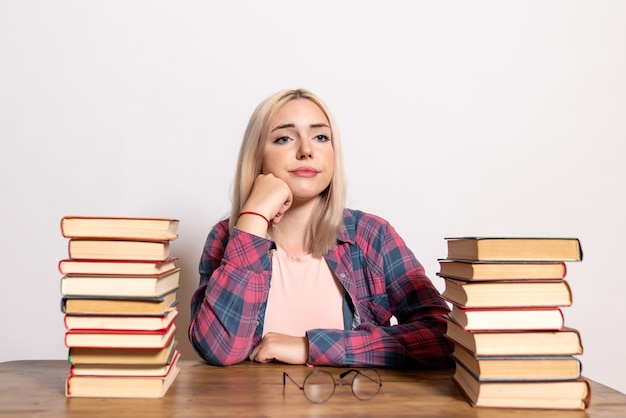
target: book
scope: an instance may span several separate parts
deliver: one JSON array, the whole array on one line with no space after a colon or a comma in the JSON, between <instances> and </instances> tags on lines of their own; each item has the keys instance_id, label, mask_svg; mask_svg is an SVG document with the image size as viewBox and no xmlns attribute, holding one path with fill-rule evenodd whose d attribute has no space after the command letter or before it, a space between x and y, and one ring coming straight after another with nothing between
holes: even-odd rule
<instances>
[{"instance_id":1,"label":"book","mask_svg":"<svg viewBox=\"0 0 626 418\"><path fill-rule=\"evenodd\" d=\"M66 331L65 336L65 345L68 347L98 347L121 348L163 348L168 345L174 334L177 328L175 323L172 323L168 329L164 330L149 331L107 330L85 330L71 329Z\"/></svg>"},{"instance_id":2,"label":"book","mask_svg":"<svg viewBox=\"0 0 626 418\"><path fill-rule=\"evenodd\" d=\"M576 379L581 377L582 368L581 361L577 358L571 355L531 356L476 356L456 343L451 355L456 363L460 363L472 373L478 380L563 380Z\"/></svg>"},{"instance_id":3,"label":"book","mask_svg":"<svg viewBox=\"0 0 626 418\"><path fill-rule=\"evenodd\" d=\"M161 364L74 364L70 366L69 373L70 376L156 376L165 376L172 362L176 362L180 356L179 350L175 350L171 353L171 357L167 359L165 363Z\"/></svg>"},{"instance_id":4,"label":"book","mask_svg":"<svg viewBox=\"0 0 626 418\"><path fill-rule=\"evenodd\" d=\"M106 239L70 239L68 243L68 253L70 258L77 259L127 260L162 261L170 257L170 241L138 241Z\"/></svg>"},{"instance_id":5,"label":"book","mask_svg":"<svg viewBox=\"0 0 626 418\"><path fill-rule=\"evenodd\" d=\"M515 330L519 331L528 330L560 330L564 325L564 316L562 312L559 308L546 307L536 308L462 308L452 304L452 308L449 314L450 318L466 330Z\"/></svg>"},{"instance_id":6,"label":"book","mask_svg":"<svg viewBox=\"0 0 626 418\"><path fill-rule=\"evenodd\" d=\"M153 240L160 241L173 240L177 238L177 231L179 224L179 220L168 218L143 218L121 217L77 216L66 216L61 219L61 227L62 235L67 238L107 238L141 240Z\"/></svg>"},{"instance_id":7,"label":"book","mask_svg":"<svg viewBox=\"0 0 626 418\"><path fill-rule=\"evenodd\" d=\"M101 260L79 259L64 259L59 261L58 265L58 269L61 274L94 274L127 275L160 275L175 269L176 267L175 262L179 259L176 257L170 257L164 261L138 260L111 260L105 259Z\"/></svg>"},{"instance_id":8,"label":"book","mask_svg":"<svg viewBox=\"0 0 626 418\"><path fill-rule=\"evenodd\" d=\"M177 292L175 291L159 297L139 298L120 298L112 297L106 298L75 296L66 296L61 299L61 309L63 313L70 314L95 314L118 315L160 315L175 308L178 303Z\"/></svg>"},{"instance_id":9,"label":"book","mask_svg":"<svg viewBox=\"0 0 626 418\"><path fill-rule=\"evenodd\" d=\"M68 361L70 365L79 364L111 364L148 365L165 364L177 347L177 341L175 337L170 342L166 347L154 349L150 348L146 349L128 348L73 347L68 350Z\"/></svg>"},{"instance_id":10,"label":"book","mask_svg":"<svg viewBox=\"0 0 626 418\"><path fill-rule=\"evenodd\" d=\"M569 284L564 280L545 280L501 281L469 282L447 278L443 278L445 286L442 296L451 303L464 308L502 308L570 306L572 302L572 294Z\"/></svg>"},{"instance_id":11,"label":"book","mask_svg":"<svg viewBox=\"0 0 626 418\"><path fill-rule=\"evenodd\" d=\"M454 278L469 281L508 280L536 279L540 280L555 279L563 279L566 274L566 264L563 262L543 262L539 261L535 262L511 261L476 261L439 259L440 271L436 274L442 277Z\"/></svg>"},{"instance_id":12,"label":"book","mask_svg":"<svg viewBox=\"0 0 626 418\"><path fill-rule=\"evenodd\" d=\"M110 296L153 297L157 297L179 288L180 268L159 275L153 276L131 276L109 275L90 275L70 274L64 275L61 279L61 294L66 295L91 296Z\"/></svg>"},{"instance_id":13,"label":"book","mask_svg":"<svg viewBox=\"0 0 626 418\"><path fill-rule=\"evenodd\" d=\"M591 394L588 381L583 378L573 380L515 381L481 381L458 362L452 379L471 405L477 407L548 409L561 409L584 410L589 406Z\"/></svg>"},{"instance_id":14,"label":"book","mask_svg":"<svg viewBox=\"0 0 626 418\"><path fill-rule=\"evenodd\" d=\"M570 327L564 327L560 330L518 331L497 331L493 330L477 331L467 331L450 319L446 319L447 323L446 337L453 342L462 346L476 356L485 355L515 356L572 355L578 355L583 353L583 346L579 331Z\"/></svg>"},{"instance_id":15,"label":"book","mask_svg":"<svg viewBox=\"0 0 626 418\"><path fill-rule=\"evenodd\" d=\"M552 238L530 237L447 237L448 259L456 259L480 261L582 261L582 250L578 238Z\"/></svg>"},{"instance_id":16,"label":"book","mask_svg":"<svg viewBox=\"0 0 626 418\"><path fill-rule=\"evenodd\" d=\"M65 391L66 397L96 397L119 398L162 398L170 388L174 381L180 370L177 357L170 364L165 375L161 376L79 376L71 375L67 377L65 384Z\"/></svg>"},{"instance_id":17,"label":"book","mask_svg":"<svg viewBox=\"0 0 626 418\"><path fill-rule=\"evenodd\" d=\"M67 330L77 329L94 330L143 330L154 331L167 329L170 325L179 315L179 310L172 310L168 312L160 315L149 316L89 315L74 315L66 314L64 317L64 324Z\"/></svg>"}]
</instances>

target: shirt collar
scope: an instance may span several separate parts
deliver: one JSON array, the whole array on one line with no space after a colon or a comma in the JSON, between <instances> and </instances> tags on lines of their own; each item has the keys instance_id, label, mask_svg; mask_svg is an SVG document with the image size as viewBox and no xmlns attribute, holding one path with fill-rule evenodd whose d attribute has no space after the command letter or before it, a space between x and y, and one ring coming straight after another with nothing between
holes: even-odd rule
<instances>
[{"instance_id":1,"label":"shirt collar","mask_svg":"<svg viewBox=\"0 0 626 418\"><path fill-rule=\"evenodd\" d=\"M344 209L343 220L343 225L341 230L337 235L337 243L344 243L355 244L355 222L351 212L349 209Z\"/></svg>"}]
</instances>

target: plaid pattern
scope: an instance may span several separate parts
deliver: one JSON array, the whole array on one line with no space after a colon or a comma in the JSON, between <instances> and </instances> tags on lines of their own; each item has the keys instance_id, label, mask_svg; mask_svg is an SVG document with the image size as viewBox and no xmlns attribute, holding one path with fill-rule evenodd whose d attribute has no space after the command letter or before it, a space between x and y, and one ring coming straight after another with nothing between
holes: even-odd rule
<instances>
[{"instance_id":1,"label":"plaid pattern","mask_svg":"<svg viewBox=\"0 0 626 418\"><path fill-rule=\"evenodd\" d=\"M338 245L324 257L345 289L347 296L346 310L352 324L344 330L316 329L307 331L309 342L309 365L416 367L421 368L448 367L452 365L449 355L453 347L445 337L446 324L443 317L448 311L447 306L415 257L391 225L381 218L358 211L346 209L344 215L344 228L337 238ZM261 341L265 309L271 277L271 261L270 250L276 248L273 241L234 229L231 236L228 231L228 220L223 220L212 229L207 239L200 263L200 283L191 300L191 320L189 338L197 353L210 364L223 365L235 364L247 359L252 350ZM390 326L391 315L397 317L398 325Z\"/></svg>"}]
</instances>

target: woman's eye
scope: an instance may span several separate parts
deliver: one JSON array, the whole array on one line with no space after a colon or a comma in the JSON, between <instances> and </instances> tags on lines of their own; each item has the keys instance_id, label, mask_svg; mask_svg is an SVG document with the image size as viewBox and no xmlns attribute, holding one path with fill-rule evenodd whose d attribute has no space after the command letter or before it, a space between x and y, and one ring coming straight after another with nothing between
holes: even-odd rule
<instances>
[{"instance_id":1,"label":"woman's eye","mask_svg":"<svg viewBox=\"0 0 626 418\"><path fill-rule=\"evenodd\" d=\"M291 139L287 136L283 136L274 140L274 143L278 144L282 144L286 143Z\"/></svg>"},{"instance_id":2,"label":"woman's eye","mask_svg":"<svg viewBox=\"0 0 626 418\"><path fill-rule=\"evenodd\" d=\"M315 137L315 138L317 141L324 142L331 140L330 139L329 137L323 134L320 134Z\"/></svg>"}]
</instances>

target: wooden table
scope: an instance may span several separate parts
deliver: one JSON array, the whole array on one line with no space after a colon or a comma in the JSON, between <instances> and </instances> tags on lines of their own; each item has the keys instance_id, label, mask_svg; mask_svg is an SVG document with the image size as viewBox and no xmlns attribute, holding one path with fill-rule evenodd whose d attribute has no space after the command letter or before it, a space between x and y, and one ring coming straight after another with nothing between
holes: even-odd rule
<instances>
[{"instance_id":1,"label":"wooden table","mask_svg":"<svg viewBox=\"0 0 626 418\"><path fill-rule=\"evenodd\" d=\"M19 361L0 363L0 417L6 417L125 417L147 417L270 416L344 416L377 417L409 416L454 418L459 417L492 418L511 417L537 418L560 417L570 418L626 417L626 395L592 381L592 405L585 411L551 410L514 410L479 408L470 407L451 380L452 370L419 371L378 369L384 385L377 397L368 401L360 401L353 396L348 386L338 386L333 397L324 404L311 404L294 384L290 383L283 389L282 374L285 370L299 383L313 369L303 366L292 366L280 364L261 364L249 362L229 367L212 367L197 361L182 361L180 374L163 399L66 398L64 394L64 382L69 370L68 362L60 360L41 361ZM330 369L335 377L344 369Z\"/></svg>"}]
</instances>

